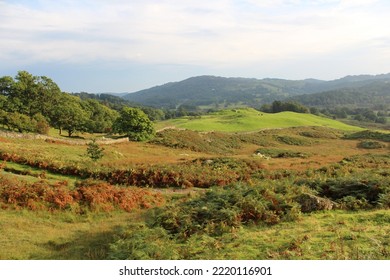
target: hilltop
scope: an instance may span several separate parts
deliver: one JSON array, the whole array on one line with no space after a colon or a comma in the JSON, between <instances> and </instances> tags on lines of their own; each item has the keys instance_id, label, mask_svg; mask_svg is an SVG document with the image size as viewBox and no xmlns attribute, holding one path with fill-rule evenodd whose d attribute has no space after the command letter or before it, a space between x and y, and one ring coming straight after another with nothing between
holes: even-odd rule
<instances>
[{"instance_id":1,"label":"hilltop","mask_svg":"<svg viewBox=\"0 0 390 280\"><path fill-rule=\"evenodd\" d=\"M224 110L199 117L185 117L164 121L157 123L157 129L162 129L165 127L173 127L201 131L239 132L254 131L263 129L308 126L319 126L333 128L348 131L356 131L361 130L361 128L345 124L338 121L310 114L306 114L291 112L284 112L273 114L265 113L249 108L240 109Z\"/></svg>"}]
</instances>

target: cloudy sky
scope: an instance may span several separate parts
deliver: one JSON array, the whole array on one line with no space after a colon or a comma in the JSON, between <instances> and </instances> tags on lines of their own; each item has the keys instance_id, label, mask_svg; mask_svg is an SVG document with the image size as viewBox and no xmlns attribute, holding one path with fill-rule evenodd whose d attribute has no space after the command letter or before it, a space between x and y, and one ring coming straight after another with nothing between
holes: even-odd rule
<instances>
[{"instance_id":1,"label":"cloudy sky","mask_svg":"<svg viewBox=\"0 0 390 280\"><path fill-rule=\"evenodd\" d=\"M355 74L378 74L390 72L390 1L382 0L177 0L0 0L0 76L8 75L15 76L18 70L26 70L35 75L43 75L52 78L64 91L113 92L130 92L173 81L178 81L192 76L203 75L261 78L271 77L293 79L313 78L329 80Z\"/></svg>"}]
</instances>

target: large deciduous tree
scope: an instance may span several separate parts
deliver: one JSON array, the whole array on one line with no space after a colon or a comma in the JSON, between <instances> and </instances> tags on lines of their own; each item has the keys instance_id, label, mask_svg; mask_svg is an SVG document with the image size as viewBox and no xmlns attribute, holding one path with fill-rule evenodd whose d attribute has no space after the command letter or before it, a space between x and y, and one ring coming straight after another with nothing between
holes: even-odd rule
<instances>
[{"instance_id":1,"label":"large deciduous tree","mask_svg":"<svg viewBox=\"0 0 390 280\"><path fill-rule=\"evenodd\" d=\"M119 116L116 120L114 124L114 131L118 133L122 133L127 135L131 140L138 141L143 141L151 138L155 133L154 129L153 124L145 113L141 110L137 108L124 107L121 111Z\"/></svg>"},{"instance_id":2,"label":"large deciduous tree","mask_svg":"<svg viewBox=\"0 0 390 280\"><path fill-rule=\"evenodd\" d=\"M68 133L69 138L77 131L86 131L86 124L88 119L88 115L82 107L80 98L66 94L61 96L58 104L54 108L52 121L54 125L58 128L61 134L62 130L66 130Z\"/></svg>"}]
</instances>

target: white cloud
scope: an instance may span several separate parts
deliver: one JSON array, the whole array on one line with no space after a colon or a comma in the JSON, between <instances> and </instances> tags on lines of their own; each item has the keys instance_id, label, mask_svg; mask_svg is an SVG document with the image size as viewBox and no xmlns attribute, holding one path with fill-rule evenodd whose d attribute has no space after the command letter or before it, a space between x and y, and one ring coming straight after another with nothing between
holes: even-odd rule
<instances>
[{"instance_id":1,"label":"white cloud","mask_svg":"<svg viewBox=\"0 0 390 280\"><path fill-rule=\"evenodd\" d=\"M315 1L293 0L260 1L248 0L181 1L177 0L103 1L84 1L61 0L57 1L39 1L35 4L26 5L20 4L16 1L0 1L0 58L4 61L36 62L41 61L61 61L79 63L101 60L121 60L151 63L172 63L229 66L251 64L264 61L298 59L303 56L326 56L338 51L353 49L355 45L360 48L375 38L390 38L390 20L388 16L389 9L383 1L373 0L319 0ZM378 47L376 56L387 50ZM377 46L370 44L370 51Z\"/></svg>"}]
</instances>

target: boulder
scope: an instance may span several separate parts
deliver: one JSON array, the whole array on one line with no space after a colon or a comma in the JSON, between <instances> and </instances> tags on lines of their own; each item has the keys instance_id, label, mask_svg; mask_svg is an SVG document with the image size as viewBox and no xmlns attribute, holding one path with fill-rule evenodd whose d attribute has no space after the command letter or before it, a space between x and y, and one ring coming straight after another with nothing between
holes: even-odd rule
<instances>
[{"instance_id":1,"label":"boulder","mask_svg":"<svg viewBox=\"0 0 390 280\"><path fill-rule=\"evenodd\" d=\"M310 194L305 193L297 197L297 201L301 206L301 211L304 213L308 213L316 211L325 210L331 210L335 208L337 204L329 199L320 197Z\"/></svg>"}]
</instances>

